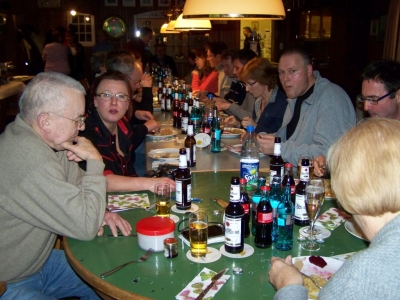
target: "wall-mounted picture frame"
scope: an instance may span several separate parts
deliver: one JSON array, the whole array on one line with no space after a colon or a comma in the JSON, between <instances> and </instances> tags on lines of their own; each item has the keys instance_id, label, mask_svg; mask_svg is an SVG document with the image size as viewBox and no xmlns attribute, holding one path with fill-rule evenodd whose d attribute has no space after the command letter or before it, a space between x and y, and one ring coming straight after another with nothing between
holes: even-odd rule
<instances>
[{"instance_id":1,"label":"wall-mounted picture frame","mask_svg":"<svg viewBox=\"0 0 400 300\"><path fill-rule=\"evenodd\" d=\"M158 6L161 7L169 7L171 3L171 0L158 0Z\"/></svg>"},{"instance_id":2,"label":"wall-mounted picture frame","mask_svg":"<svg viewBox=\"0 0 400 300\"><path fill-rule=\"evenodd\" d=\"M251 29L256 31L257 33L259 30L259 22L252 22L252 24Z\"/></svg>"},{"instance_id":3,"label":"wall-mounted picture frame","mask_svg":"<svg viewBox=\"0 0 400 300\"><path fill-rule=\"evenodd\" d=\"M185 0L175 0L175 5L180 6L178 7L183 7L185 3Z\"/></svg>"},{"instance_id":4,"label":"wall-mounted picture frame","mask_svg":"<svg viewBox=\"0 0 400 300\"><path fill-rule=\"evenodd\" d=\"M122 6L125 7L135 7L136 5L136 0L122 0Z\"/></svg>"},{"instance_id":5,"label":"wall-mounted picture frame","mask_svg":"<svg viewBox=\"0 0 400 300\"><path fill-rule=\"evenodd\" d=\"M105 6L118 6L118 0L105 0Z\"/></svg>"},{"instance_id":6,"label":"wall-mounted picture frame","mask_svg":"<svg viewBox=\"0 0 400 300\"><path fill-rule=\"evenodd\" d=\"M152 7L153 5L153 0L140 0L140 7Z\"/></svg>"}]
</instances>

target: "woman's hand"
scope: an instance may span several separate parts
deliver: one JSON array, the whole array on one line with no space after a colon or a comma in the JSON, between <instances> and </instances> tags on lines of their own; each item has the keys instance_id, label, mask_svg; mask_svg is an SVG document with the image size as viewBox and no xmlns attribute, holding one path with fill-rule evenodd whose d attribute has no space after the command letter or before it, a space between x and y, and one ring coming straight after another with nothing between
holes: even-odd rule
<instances>
[{"instance_id":1,"label":"woman's hand","mask_svg":"<svg viewBox=\"0 0 400 300\"><path fill-rule=\"evenodd\" d=\"M300 272L292 263L292 255L288 255L285 260L277 257L271 257L271 267L269 271L269 279L270 283L274 286L276 290L278 290L283 287L289 285L297 284L298 285L303 285L303 277Z\"/></svg>"},{"instance_id":2,"label":"woman's hand","mask_svg":"<svg viewBox=\"0 0 400 300\"><path fill-rule=\"evenodd\" d=\"M224 119L224 126L229 127L237 127L241 124L240 123L236 118L235 116L229 116Z\"/></svg>"},{"instance_id":3,"label":"woman's hand","mask_svg":"<svg viewBox=\"0 0 400 300\"><path fill-rule=\"evenodd\" d=\"M248 117L245 117L243 118L241 123L244 128L247 128L247 126L252 125L254 126L254 129L257 125L257 124L252 118Z\"/></svg>"}]
</instances>

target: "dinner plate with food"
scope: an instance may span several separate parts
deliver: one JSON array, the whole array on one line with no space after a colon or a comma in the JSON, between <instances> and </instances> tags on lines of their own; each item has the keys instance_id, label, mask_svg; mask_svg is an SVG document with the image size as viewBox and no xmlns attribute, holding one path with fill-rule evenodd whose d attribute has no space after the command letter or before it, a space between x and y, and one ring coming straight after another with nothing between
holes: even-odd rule
<instances>
[{"instance_id":1,"label":"dinner plate with food","mask_svg":"<svg viewBox=\"0 0 400 300\"><path fill-rule=\"evenodd\" d=\"M179 158L179 149L177 148L165 148L163 149L156 149L150 150L147 155L153 159L158 160L172 161L180 159Z\"/></svg>"},{"instance_id":2,"label":"dinner plate with food","mask_svg":"<svg viewBox=\"0 0 400 300\"><path fill-rule=\"evenodd\" d=\"M316 256L303 256L299 257L293 257L292 260L294 266L306 275L310 276L319 286L325 286L329 279L340 269L343 264L343 261L328 257ZM304 285L308 291L308 299L318 299L319 289L311 280L305 276L303 276L304 281Z\"/></svg>"},{"instance_id":3,"label":"dinner plate with food","mask_svg":"<svg viewBox=\"0 0 400 300\"><path fill-rule=\"evenodd\" d=\"M174 136L176 136L178 132L175 130L171 128L161 128L159 131L155 132L149 132L147 135L148 137L156 139L159 138L166 138Z\"/></svg>"},{"instance_id":4,"label":"dinner plate with food","mask_svg":"<svg viewBox=\"0 0 400 300\"><path fill-rule=\"evenodd\" d=\"M243 129L237 128L225 127L221 135L222 138L238 138L242 135L241 134L245 132Z\"/></svg>"}]
</instances>

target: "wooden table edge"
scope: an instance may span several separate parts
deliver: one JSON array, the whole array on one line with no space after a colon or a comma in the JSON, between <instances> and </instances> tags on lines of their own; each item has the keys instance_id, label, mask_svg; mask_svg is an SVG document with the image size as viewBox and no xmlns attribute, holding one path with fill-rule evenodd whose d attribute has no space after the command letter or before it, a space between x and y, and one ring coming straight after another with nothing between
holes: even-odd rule
<instances>
[{"instance_id":1,"label":"wooden table edge","mask_svg":"<svg viewBox=\"0 0 400 300\"><path fill-rule=\"evenodd\" d=\"M67 237L63 237L63 241L64 251L67 259L71 266L80 277L91 286L92 286L95 291L110 297L113 299L123 299L146 300L152 299L136 294L130 292L119 288L103 280L102 279L86 269L74 256L72 253L68 243Z\"/></svg>"}]
</instances>

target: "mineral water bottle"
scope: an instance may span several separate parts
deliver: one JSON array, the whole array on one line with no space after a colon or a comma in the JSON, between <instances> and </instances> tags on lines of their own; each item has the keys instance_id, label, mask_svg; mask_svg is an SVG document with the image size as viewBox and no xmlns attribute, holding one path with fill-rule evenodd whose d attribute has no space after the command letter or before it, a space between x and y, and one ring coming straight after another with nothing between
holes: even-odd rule
<instances>
[{"instance_id":1,"label":"mineral water bottle","mask_svg":"<svg viewBox=\"0 0 400 300\"><path fill-rule=\"evenodd\" d=\"M292 249L293 245L293 234L294 212L294 206L291 199L291 190L290 186L284 186L283 192L283 196L282 200L278 206L277 210L278 216L278 234L277 239L275 245L278 250L286 251Z\"/></svg>"},{"instance_id":2,"label":"mineral water bottle","mask_svg":"<svg viewBox=\"0 0 400 300\"><path fill-rule=\"evenodd\" d=\"M254 126L250 125L247 128L247 133L243 140L241 151L240 162L240 178L245 178L247 181L247 186L248 190L253 191L257 188L258 177L259 165L259 148L258 144L254 130Z\"/></svg>"},{"instance_id":3,"label":"mineral water bottle","mask_svg":"<svg viewBox=\"0 0 400 300\"><path fill-rule=\"evenodd\" d=\"M281 178L278 176L273 176L270 192L270 203L272 207L273 211L273 215L272 236L272 240L274 243L277 239L278 232L277 215L277 208L281 201L281 192L280 187L281 189L281 183L280 185Z\"/></svg>"}]
</instances>

